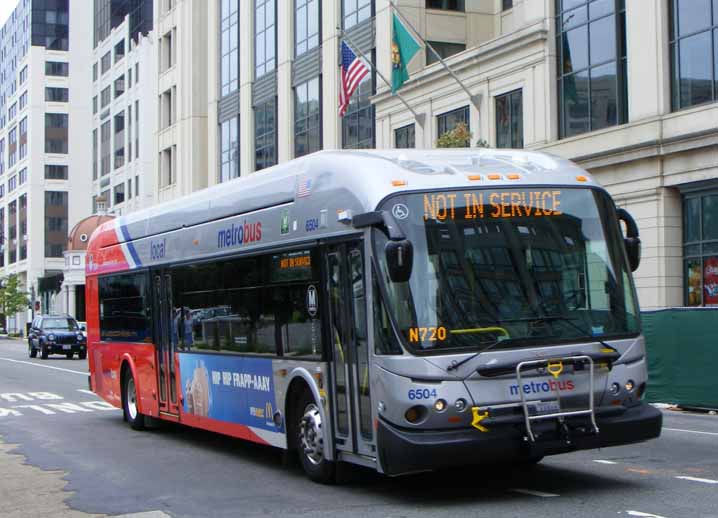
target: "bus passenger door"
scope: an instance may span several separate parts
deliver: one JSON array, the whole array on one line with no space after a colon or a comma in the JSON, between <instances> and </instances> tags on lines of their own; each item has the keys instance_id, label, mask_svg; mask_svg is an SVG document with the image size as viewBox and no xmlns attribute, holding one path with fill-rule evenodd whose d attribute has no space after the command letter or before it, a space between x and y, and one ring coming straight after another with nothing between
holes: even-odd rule
<instances>
[{"instance_id":1,"label":"bus passenger door","mask_svg":"<svg viewBox=\"0 0 718 518\"><path fill-rule=\"evenodd\" d=\"M176 371L174 357L178 339L177 322L174 315L175 311L172 302L171 275L166 272L155 272L153 276L154 322L157 370L159 393L159 412L179 416Z\"/></svg>"},{"instance_id":2,"label":"bus passenger door","mask_svg":"<svg viewBox=\"0 0 718 518\"><path fill-rule=\"evenodd\" d=\"M361 241L328 245L326 274L329 294L329 330L332 347L332 375L331 394L336 449L358 454L375 456L369 376L369 354L368 349L363 245Z\"/></svg>"}]
</instances>

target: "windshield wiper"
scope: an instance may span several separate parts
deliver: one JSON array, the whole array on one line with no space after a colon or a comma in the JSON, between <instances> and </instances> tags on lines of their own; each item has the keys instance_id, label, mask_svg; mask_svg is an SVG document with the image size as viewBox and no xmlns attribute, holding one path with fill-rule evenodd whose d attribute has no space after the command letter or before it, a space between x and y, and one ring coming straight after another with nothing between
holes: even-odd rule
<instances>
[{"instance_id":1,"label":"windshield wiper","mask_svg":"<svg viewBox=\"0 0 718 518\"><path fill-rule=\"evenodd\" d=\"M504 339L498 339L488 345L483 349L468 357L458 362L452 364L448 366L446 370L449 371L456 370L461 366L475 358L499 344L507 342L513 340L510 338L506 338Z\"/></svg>"}]
</instances>

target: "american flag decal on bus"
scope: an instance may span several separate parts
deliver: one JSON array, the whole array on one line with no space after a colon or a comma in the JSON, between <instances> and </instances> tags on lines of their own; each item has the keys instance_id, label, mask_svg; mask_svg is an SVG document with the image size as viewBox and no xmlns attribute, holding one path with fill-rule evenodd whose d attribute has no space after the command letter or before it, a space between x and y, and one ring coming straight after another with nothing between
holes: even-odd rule
<instances>
[{"instance_id":1,"label":"american flag decal on bus","mask_svg":"<svg viewBox=\"0 0 718 518\"><path fill-rule=\"evenodd\" d=\"M312 182L311 178L305 177L300 179L297 190L297 197L302 197L309 196L311 193Z\"/></svg>"}]
</instances>

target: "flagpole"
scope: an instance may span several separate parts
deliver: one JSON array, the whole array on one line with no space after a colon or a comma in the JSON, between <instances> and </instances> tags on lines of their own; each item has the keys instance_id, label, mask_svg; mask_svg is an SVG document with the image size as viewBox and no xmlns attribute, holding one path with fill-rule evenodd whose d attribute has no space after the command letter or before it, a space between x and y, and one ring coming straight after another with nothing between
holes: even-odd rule
<instances>
[{"instance_id":1,"label":"flagpole","mask_svg":"<svg viewBox=\"0 0 718 518\"><path fill-rule=\"evenodd\" d=\"M465 92L477 109L480 107L481 99L481 94L472 94L470 91L450 67L446 63L443 59L430 43L425 39L421 35L413 25L401 12L393 0L389 0L390 5L399 17L426 46L430 50L451 76Z\"/></svg>"},{"instance_id":2,"label":"flagpole","mask_svg":"<svg viewBox=\"0 0 718 518\"><path fill-rule=\"evenodd\" d=\"M347 42L351 49L369 64L379 77L383 80L385 84L391 88L391 84L375 65L353 42L349 37L346 32L339 27L336 28L340 33L343 39ZM394 93L394 94L412 114L420 126L424 127L425 114L418 114L398 92Z\"/></svg>"}]
</instances>

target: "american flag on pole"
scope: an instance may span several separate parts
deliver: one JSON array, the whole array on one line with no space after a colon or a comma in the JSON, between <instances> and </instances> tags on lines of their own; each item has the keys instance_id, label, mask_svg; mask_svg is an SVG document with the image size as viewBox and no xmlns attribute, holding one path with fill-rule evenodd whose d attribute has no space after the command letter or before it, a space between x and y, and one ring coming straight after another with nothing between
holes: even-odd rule
<instances>
[{"instance_id":1,"label":"american flag on pole","mask_svg":"<svg viewBox=\"0 0 718 518\"><path fill-rule=\"evenodd\" d=\"M343 40L341 45L342 61L341 84L339 95L339 115L343 117L346 112L350 99L352 95L369 71L366 63L353 52L353 51Z\"/></svg>"}]
</instances>

